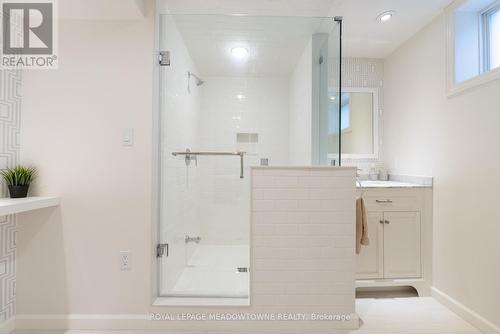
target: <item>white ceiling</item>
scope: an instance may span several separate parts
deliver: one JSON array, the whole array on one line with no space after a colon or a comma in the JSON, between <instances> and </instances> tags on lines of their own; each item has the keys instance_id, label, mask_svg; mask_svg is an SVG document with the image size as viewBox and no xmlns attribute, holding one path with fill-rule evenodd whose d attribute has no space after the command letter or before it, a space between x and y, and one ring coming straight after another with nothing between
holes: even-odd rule
<instances>
[{"instance_id":1,"label":"white ceiling","mask_svg":"<svg viewBox=\"0 0 500 334\"><path fill-rule=\"evenodd\" d=\"M361 57L382 58L386 57L405 41L421 29L440 13L452 0L160 0L160 11L174 13L223 14L238 14L284 16L344 16L344 55L348 57ZM382 24L376 20L378 14L388 10L395 10L396 14L390 22Z\"/></svg>"},{"instance_id":2,"label":"white ceiling","mask_svg":"<svg viewBox=\"0 0 500 334\"><path fill-rule=\"evenodd\" d=\"M153 1L151 0L57 0L58 8L58 17L62 20L134 20L143 19L146 11L152 7Z\"/></svg>"},{"instance_id":3,"label":"white ceiling","mask_svg":"<svg viewBox=\"0 0 500 334\"><path fill-rule=\"evenodd\" d=\"M238 14L259 15L282 16L327 16L334 3L340 0L159 0L159 4L160 8L163 12L191 14Z\"/></svg>"},{"instance_id":4,"label":"white ceiling","mask_svg":"<svg viewBox=\"0 0 500 334\"><path fill-rule=\"evenodd\" d=\"M444 8L454 0L342 0L333 7L330 13L344 16L344 55L355 57L385 58L404 42L424 27L440 14ZM397 13L388 23L380 23L376 19L379 14L388 10L393 10Z\"/></svg>"},{"instance_id":5,"label":"white ceiling","mask_svg":"<svg viewBox=\"0 0 500 334\"><path fill-rule=\"evenodd\" d=\"M453 0L158 0L160 10L172 13L239 14L281 16L303 16L307 17L344 16L344 55L350 57L363 57L382 58L386 57L405 41L421 29L440 13ZM152 6L155 0L59 0L59 15L61 19L125 20L143 19L145 11ZM395 10L396 14L392 20L384 25L375 20L380 13L387 10Z\"/></svg>"},{"instance_id":6,"label":"white ceiling","mask_svg":"<svg viewBox=\"0 0 500 334\"><path fill-rule=\"evenodd\" d=\"M287 76L291 74L311 37L314 33L331 32L335 25L332 19L309 18L299 17L289 18L258 16L187 15L167 15L162 19L169 20L174 20L191 57L196 65L198 74L205 76ZM243 59L235 58L231 53L231 49L237 47L244 47L250 53ZM166 40L170 38L166 29Z\"/></svg>"}]
</instances>

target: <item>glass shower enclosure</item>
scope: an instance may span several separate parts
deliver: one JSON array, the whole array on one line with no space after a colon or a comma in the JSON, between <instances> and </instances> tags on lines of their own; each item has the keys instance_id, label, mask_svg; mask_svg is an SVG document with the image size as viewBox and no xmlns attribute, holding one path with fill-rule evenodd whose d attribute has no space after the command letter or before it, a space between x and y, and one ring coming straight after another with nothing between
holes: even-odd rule
<instances>
[{"instance_id":1,"label":"glass shower enclosure","mask_svg":"<svg viewBox=\"0 0 500 334\"><path fill-rule=\"evenodd\" d=\"M159 15L159 88L160 92L159 129L160 164L159 169L159 197L158 286L160 297L237 298L248 300L250 293L251 264L250 259L250 191L249 168L262 165L283 166L338 165L340 161L340 98L341 20L332 18L201 15ZM258 251L251 256L258 260Z\"/></svg>"}]
</instances>

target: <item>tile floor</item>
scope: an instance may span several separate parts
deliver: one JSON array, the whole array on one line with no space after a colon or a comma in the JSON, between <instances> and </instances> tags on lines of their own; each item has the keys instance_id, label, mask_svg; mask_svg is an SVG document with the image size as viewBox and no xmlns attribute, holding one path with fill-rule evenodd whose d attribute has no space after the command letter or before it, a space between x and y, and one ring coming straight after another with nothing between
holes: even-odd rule
<instances>
[{"instance_id":1,"label":"tile floor","mask_svg":"<svg viewBox=\"0 0 500 334\"><path fill-rule=\"evenodd\" d=\"M365 298L357 299L357 311L362 320L362 325L359 330L351 332L351 334L481 334L480 332L440 304L432 298ZM17 330L13 334L141 334L146 333L139 331L31 331ZM155 333L169 333L167 332L147 332L148 334Z\"/></svg>"},{"instance_id":2,"label":"tile floor","mask_svg":"<svg viewBox=\"0 0 500 334\"><path fill-rule=\"evenodd\" d=\"M249 245L198 245L187 265L178 280L172 291L166 291L164 295L187 296L211 296L234 297L247 298L249 289L249 274L244 272L238 272L237 268L242 267L249 267Z\"/></svg>"}]
</instances>

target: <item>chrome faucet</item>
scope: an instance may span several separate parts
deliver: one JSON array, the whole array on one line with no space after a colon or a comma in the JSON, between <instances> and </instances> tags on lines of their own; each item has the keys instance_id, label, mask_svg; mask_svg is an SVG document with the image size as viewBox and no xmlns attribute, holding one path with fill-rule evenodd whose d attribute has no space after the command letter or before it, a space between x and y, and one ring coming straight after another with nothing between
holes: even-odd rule
<instances>
[{"instance_id":1,"label":"chrome faucet","mask_svg":"<svg viewBox=\"0 0 500 334\"><path fill-rule=\"evenodd\" d=\"M187 235L185 237L185 242L186 244L189 243L193 242L197 244L199 244L201 240L201 237L191 237Z\"/></svg>"}]
</instances>

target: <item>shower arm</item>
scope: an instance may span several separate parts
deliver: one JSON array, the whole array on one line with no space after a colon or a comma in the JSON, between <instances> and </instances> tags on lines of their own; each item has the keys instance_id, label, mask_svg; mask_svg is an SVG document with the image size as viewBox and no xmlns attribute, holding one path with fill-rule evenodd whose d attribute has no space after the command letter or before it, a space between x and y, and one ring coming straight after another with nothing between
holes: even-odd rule
<instances>
[{"instance_id":1,"label":"shower arm","mask_svg":"<svg viewBox=\"0 0 500 334\"><path fill-rule=\"evenodd\" d=\"M174 156L185 156L186 164L187 165L189 165L189 163L194 157L199 156L239 156L240 158L240 178L243 179L244 177L244 156L247 152L192 152L188 149L184 152L172 152L173 157Z\"/></svg>"}]
</instances>

